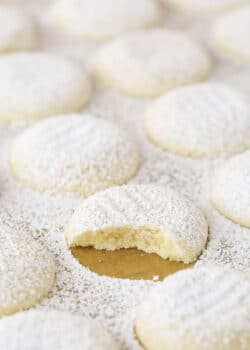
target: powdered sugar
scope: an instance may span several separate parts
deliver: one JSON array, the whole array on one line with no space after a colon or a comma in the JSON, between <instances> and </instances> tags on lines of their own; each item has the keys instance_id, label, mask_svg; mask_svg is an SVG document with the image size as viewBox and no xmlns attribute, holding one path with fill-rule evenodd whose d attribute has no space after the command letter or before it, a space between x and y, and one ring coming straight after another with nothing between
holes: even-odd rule
<instances>
[{"instance_id":1,"label":"powdered sugar","mask_svg":"<svg viewBox=\"0 0 250 350\"><path fill-rule=\"evenodd\" d=\"M0 73L1 77L0 84L0 120L8 121L17 120L33 120L42 118L57 114L74 112L82 109L84 105L88 100L90 96L90 86L82 65L72 60L46 53L39 52L31 53L17 53L0 57Z\"/></svg>"},{"instance_id":2,"label":"powdered sugar","mask_svg":"<svg viewBox=\"0 0 250 350\"><path fill-rule=\"evenodd\" d=\"M103 248L114 249L136 247L150 253L154 252L165 258L169 258L172 260L183 261L187 263L193 262L202 251L207 241L208 230L206 221L201 211L190 201L177 192L163 186L145 185L125 185L118 187L114 187L105 191L100 192L86 199L75 212L66 230L67 240L71 246L78 245L92 245ZM106 235L105 239L98 239L98 231L103 238L106 230ZM118 230L122 231L119 237Z\"/></svg>"},{"instance_id":3,"label":"powdered sugar","mask_svg":"<svg viewBox=\"0 0 250 350\"><path fill-rule=\"evenodd\" d=\"M32 310L17 314L11 317L4 318L0 323L0 348L3 350L46 350L50 349L71 350L84 350L111 350L118 349L111 337L107 334L97 322L78 316L74 316L69 313L65 313L52 310L45 311ZM32 327L32 337L30 331Z\"/></svg>"},{"instance_id":4,"label":"powdered sugar","mask_svg":"<svg viewBox=\"0 0 250 350\"><path fill-rule=\"evenodd\" d=\"M51 22L60 29L85 37L100 38L105 38L142 28L151 26L159 21L160 17L160 10L156 1L154 0L138 0L135 2L129 2L126 0L108 0L104 1L94 0L60 0L55 1L51 9Z\"/></svg>"},{"instance_id":5,"label":"powdered sugar","mask_svg":"<svg viewBox=\"0 0 250 350\"><path fill-rule=\"evenodd\" d=\"M250 152L248 151L237 156L226 162L224 166L217 170L212 181L211 195L211 199L214 205L222 214L240 224L250 227Z\"/></svg>"},{"instance_id":6,"label":"powdered sugar","mask_svg":"<svg viewBox=\"0 0 250 350\"><path fill-rule=\"evenodd\" d=\"M245 350L249 349L249 340L250 322L249 318L250 306L250 282L247 274L233 272L226 269L219 268L209 264L207 267L197 268L187 270L179 272L171 276L153 290L145 300L139 307L136 313L136 330L141 340L149 350L158 348L156 344L161 344L161 348L182 349L197 349L201 348L206 350L221 349L234 349Z\"/></svg>"},{"instance_id":7,"label":"powdered sugar","mask_svg":"<svg viewBox=\"0 0 250 350\"><path fill-rule=\"evenodd\" d=\"M234 90L223 84L207 83L192 85L172 91L161 97L147 110L145 120L147 133L152 141L164 149L186 156L201 157L210 157L227 154L241 152L250 147L250 109L246 101Z\"/></svg>"},{"instance_id":8,"label":"powdered sugar","mask_svg":"<svg viewBox=\"0 0 250 350\"><path fill-rule=\"evenodd\" d=\"M208 54L200 45L181 32L170 30L154 29L130 34L114 40L100 51L97 57L95 71L98 78L105 83L128 94L141 96L152 97L160 95L170 89L186 84L206 79L210 72L212 67L212 63Z\"/></svg>"},{"instance_id":9,"label":"powdered sugar","mask_svg":"<svg viewBox=\"0 0 250 350\"><path fill-rule=\"evenodd\" d=\"M122 345L122 349L130 349L137 350L141 348L134 336L133 323L135 306L142 302L147 291L158 282L125 280L115 279L99 276L80 265L73 257L66 245L63 226L67 224L72 215L74 210L80 203L81 199L62 195L52 195L33 191L14 180L10 172L8 161L9 147L16 136L26 129L26 125L8 125L0 124L0 204L1 208L0 223L10 226L21 235L23 231L27 231L49 248L55 257L57 265L57 279L51 295L37 307L42 309L53 308L72 312L98 319ZM219 265L232 267L236 270L250 271L250 236L249 229L243 228L226 219L211 207L209 200L209 191L210 183L214 170L224 163L224 159L210 160L194 160L180 157L164 152L150 144L145 136L143 126L145 110L151 102L145 99L136 99L96 86L94 98L87 111L101 118L116 122L130 130L137 138L142 149L143 161L137 176L130 183L155 183L169 186L194 200L203 210L209 224L209 240L207 248L197 264L204 265L214 262ZM96 50L96 45L92 45L88 42L69 42L64 38L58 37L50 31L44 31L44 47L50 50L65 53L70 56L74 56L88 63L90 58L95 56ZM213 81L223 81L233 85L235 89L240 89L245 95L249 97L249 67L219 61L212 77ZM211 22L182 16L175 16L170 13L166 18L166 26L183 30L196 38L202 37L206 38L207 33L205 29L210 27Z\"/></svg>"},{"instance_id":10,"label":"powdered sugar","mask_svg":"<svg viewBox=\"0 0 250 350\"><path fill-rule=\"evenodd\" d=\"M28 308L41 301L43 297L47 296L54 282L55 270L55 265L53 259L44 247L43 247L28 234L25 231L18 233L8 227L2 226L0 228L0 273L1 277L0 282L0 317Z\"/></svg>"},{"instance_id":11,"label":"powdered sugar","mask_svg":"<svg viewBox=\"0 0 250 350\"><path fill-rule=\"evenodd\" d=\"M140 153L136 144L128 134L116 125L86 114L70 115L59 116L40 122L25 132L14 142L10 156L10 162L14 175L19 179L33 188L43 191L48 190L56 192L71 192L80 194L86 196L111 186L123 184L135 174L139 166L140 160Z\"/></svg>"},{"instance_id":12,"label":"powdered sugar","mask_svg":"<svg viewBox=\"0 0 250 350\"><path fill-rule=\"evenodd\" d=\"M28 230L37 238L46 244L53 252L56 258L58 271L56 284L51 297L42 303L42 307L49 307L70 311L99 319L121 343L124 349L140 349L139 345L134 338L133 327L133 321L134 307L143 300L145 294L153 282L147 281L134 281L114 279L98 276L82 266L74 259L66 245L63 226L66 226L74 210L79 204L82 199L62 196L52 196L31 191L20 184L13 181L8 167L7 160L9 141L20 127L10 127L2 126L0 130L1 136L1 172L2 194L0 198L0 203L2 208L1 221L10 224L16 228ZM95 103L89 107L91 111L110 120L117 120L118 115L121 124L133 129L135 124L139 126L136 132L143 150L144 160L138 174L131 182L136 183L156 183L169 186L182 192L197 201L205 213L209 223L210 233L208 247L198 263L207 265L211 261L221 265L227 265L237 270L250 270L250 243L249 230L241 228L225 219L212 209L208 200L208 191L212 170L224 161L198 161L178 157L160 150L148 143L142 131L144 103L124 97L108 91L98 90ZM105 106L111 105L113 109L103 114Z\"/></svg>"}]
</instances>

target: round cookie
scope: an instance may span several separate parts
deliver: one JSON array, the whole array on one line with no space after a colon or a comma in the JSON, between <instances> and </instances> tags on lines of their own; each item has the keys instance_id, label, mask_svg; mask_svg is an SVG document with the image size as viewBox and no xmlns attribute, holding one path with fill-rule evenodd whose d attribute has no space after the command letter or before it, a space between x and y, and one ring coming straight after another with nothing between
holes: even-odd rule
<instances>
[{"instance_id":1,"label":"round cookie","mask_svg":"<svg viewBox=\"0 0 250 350\"><path fill-rule=\"evenodd\" d=\"M205 13L203 14L219 12L232 9L240 6L246 4L248 0L161 0L165 3L177 9L194 13Z\"/></svg>"},{"instance_id":2,"label":"round cookie","mask_svg":"<svg viewBox=\"0 0 250 350\"><path fill-rule=\"evenodd\" d=\"M157 23L161 17L159 8L155 0L138 0L134 1L120 0L107 0L103 1L97 0L62 0L55 2L51 10L50 19L52 24L59 28L84 37L90 37L98 39L108 38L125 32L136 30L142 28L151 26Z\"/></svg>"},{"instance_id":3,"label":"round cookie","mask_svg":"<svg viewBox=\"0 0 250 350\"><path fill-rule=\"evenodd\" d=\"M83 196L87 196L98 191L114 185L126 183L135 174L139 166L140 160L140 153L136 143L130 138L128 134L113 123L88 115L80 115L75 114L51 118L43 121L30 128L17 138L12 147L10 157L10 162L13 173L17 179L40 191L67 192L77 193Z\"/></svg>"},{"instance_id":4,"label":"round cookie","mask_svg":"<svg viewBox=\"0 0 250 350\"><path fill-rule=\"evenodd\" d=\"M211 38L213 46L224 55L228 56L228 57L237 59L241 61L250 63L250 34L249 36L250 28L250 5L237 11L231 12L228 14L226 14L217 20L213 26Z\"/></svg>"},{"instance_id":5,"label":"round cookie","mask_svg":"<svg viewBox=\"0 0 250 350\"><path fill-rule=\"evenodd\" d=\"M31 49L36 47L38 43L38 29L33 18L29 15L21 10L21 8L0 4L0 53L21 50L26 50Z\"/></svg>"},{"instance_id":6,"label":"round cookie","mask_svg":"<svg viewBox=\"0 0 250 350\"><path fill-rule=\"evenodd\" d=\"M211 192L211 199L213 206L225 216L235 222L244 226L250 227L250 150L244 153L236 156L227 161L223 166L215 172L215 175L212 181Z\"/></svg>"},{"instance_id":7,"label":"round cookie","mask_svg":"<svg viewBox=\"0 0 250 350\"><path fill-rule=\"evenodd\" d=\"M54 310L31 310L7 317L0 321L0 349L17 350L75 350L112 350L117 349L113 340L98 323L92 320L84 318L80 316Z\"/></svg>"},{"instance_id":8,"label":"round cookie","mask_svg":"<svg viewBox=\"0 0 250 350\"><path fill-rule=\"evenodd\" d=\"M65 231L66 238L69 246L93 246L98 249L103 249L112 250L124 248L131 248L135 247L149 253L155 253L165 259L187 263L193 262L200 254L204 248L207 240L208 232L208 227L205 219L201 211L189 200L169 188L152 185L123 185L125 186L115 187L98 193L84 200L82 204L76 210Z\"/></svg>"},{"instance_id":9,"label":"round cookie","mask_svg":"<svg viewBox=\"0 0 250 350\"><path fill-rule=\"evenodd\" d=\"M56 266L53 259L49 252L28 234L24 232L14 232L2 226L0 232L0 306L0 317L7 315L29 308L39 302L48 294L51 289L54 282ZM0 346L1 349L6 348Z\"/></svg>"},{"instance_id":10,"label":"round cookie","mask_svg":"<svg viewBox=\"0 0 250 350\"><path fill-rule=\"evenodd\" d=\"M136 312L135 323L135 330L138 337L147 350L215 350L246 350L250 348L250 322L249 318L250 308L250 283L248 275L208 265L210 266L180 271L164 280L164 282L155 287L138 308Z\"/></svg>"},{"instance_id":11,"label":"round cookie","mask_svg":"<svg viewBox=\"0 0 250 350\"><path fill-rule=\"evenodd\" d=\"M248 105L244 99L235 91L225 85L214 83L203 83L180 88L172 91L161 97L152 104L146 113L145 121L145 125L148 136L154 143L163 149L169 151L185 156L198 157L211 157L218 156L240 152L250 147L250 110Z\"/></svg>"},{"instance_id":12,"label":"round cookie","mask_svg":"<svg viewBox=\"0 0 250 350\"><path fill-rule=\"evenodd\" d=\"M154 29L154 30L135 33L116 39L101 50L98 56L95 67L95 76L108 85L128 94L135 95L152 97L162 94L168 90L184 84L202 80L206 78L210 72L211 68L211 62L209 56L198 44L181 32L172 30Z\"/></svg>"},{"instance_id":13,"label":"round cookie","mask_svg":"<svg viewBox=\"0 0 250 350\"><path fill-rule=\"evenodd\" d=\"M74 112L80 110L88 100L90 96L90 86L83 69L81 65L72 60L47 53L22 53L7 55L0 57L0 121L35 120L57 114Z\"/></svg>"}]
</instances>

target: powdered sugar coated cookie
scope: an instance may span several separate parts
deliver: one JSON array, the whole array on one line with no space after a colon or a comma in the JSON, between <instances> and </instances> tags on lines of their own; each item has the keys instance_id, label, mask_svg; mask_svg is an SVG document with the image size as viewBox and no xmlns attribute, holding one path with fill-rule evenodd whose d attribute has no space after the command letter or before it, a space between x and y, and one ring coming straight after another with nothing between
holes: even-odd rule
<instances>
[{"instance_id":1,"label":"powdered sugar coated cookie","mask_svg":"<svg viewBox=\"0 0 250 350\"><path fill-rule=\"evenodd\" d=\"M19 136L13 144L10 156L10 161L11 167L16 178L35 189L42 191L65 192L71 192L86 196L100 190L104 189L113 185L122 184L129 180L136 172L139 166L140 160L140 153L136 144L127 133L114 124L89 115L66 115L47 119L32 127Z\"/></svg>"},{"instance_id":2,"label":"powdered sugar coated cookie","mask_svg":"<svg viewBox=\"0 0 250 350\"><path fill-rule=\"evenodd\" d=\"M216 171L212 181L211 194L211 200L215 208L219 210L224 215L230 219L244 226L250 227L250 150L229 160Z\"/></svg>"},{"instance_id":3,"label":"powdered sugar coated cookie","mask_svg":"<svg viewBox=\"0 0 250 350\"><path fill-rule=\"evenodd\" d=\"M171 189L153 185L123 185L125 186L115 187L86 198L75 212L66 230L66 238L70 246L93 246L98 249L106 249L110 250L135 247L149 253L155 253L159 255L163 258L188 263L194 261L203 249L206 243L208 232L207 223L201 211L190 201Z\"/></svg>"},{"instance_id":4,"label":"powdered sugar coated cookie","mask_svg":"<svg viewBox=\"0 0 250 350\"><path fill-rule=\"evenodd\" d=\"M24 232L17 232L5 227L0 227L0 276L0 317L14 313L18 311L26 309L41 301L43 297L47 296L54 282L55 272L55 264L53 259L49 252L28 234ZM0 346L1 350L6 348Z\"/></svg>"},{"instance_id":5,"label":"powdered sugar coated cookie","mask_svg":"<svg viewBox=\"0 0 250 350\"><path fill-rule=\"evenodd\" d=\"M120 34L129 31L151 26L159 21L160 15L160 11L155 0L138 0L134 1L120 0L107 0L103 1L95 0L58 0L53 6L51 10L51 22L57 27L78 35L82 36L98 38L105 38Z\"/></svg>"},{"instance_id":6,"label":"powdered sugar coated cookie","mask_svg":"<svg viewBox=\"0 0 250 350\"><path fill-rule=\"evenodd\" d=\"M113 340L97 322L79 316L64 312L60 312L55 310L31 310L4 318L0 323L0 347L2 350L6 349L11 350L60 350L112 350L117 349Z\"/></svg>"},{"instance_id":7,"label":"powdered sugar coated cookie","mask_svg":"<svg viewBox=\"0 0 250 350\"><path fill-rule=\"evenodd\" d=\"M250 283L248 275L208 265L204 267L180 271L164 280L164 282L155 287L142 304L137 308L135 323L136 333L147 350L161 350L165 349L178 350L212 350L216 349L225 350L248 350L250 346L250 322L249 318L250 308Z\"/></svg>"},{"instance_id":8,"label":"powdered sugar coated cookie","mask_svg":"<svg viewBox=\"0 0 250 350\"><path fill-rule=\"evenodd\" d=\"M149 31L145 31L132 34L116 39L112 42L102 49L97 59L95 70L96 76L102 81L108 85L131 95L152 96L156 96L162 94L168 90L184 84L205 79L208 75L211 69L211 62L207 53L196 43L184 34L173 30L156 29Z\"/></svg>"},{"instance_id":9,"label":"powdered sugar coated cookie","mask_svg":"<svg viewBox=\"0 0 250 350\"><path fill-rule=\"evenodd\" d=\"M145 118L147 134L154 143L164 149L170 151L186 156L199 157L211 157L218 156L240 152L250 147L250 109L243 97L231 88L225 85L216 83L203 83L180 88L170 92L156 100L148 110Z\"/></svg>"},{"instance_id":10,"label":"powdered sugar coated cookie","mask_svg":"<svg viewBox=\"0 0 250 350\"><path fill-rule=\"evenodd\" d=\"M90 97L90 86L83 68L81 65L72 60L47 53L38 52L34 53L22 53L7 55L0 57L0 120L8 121L25 120L35 120L62 113L68 113L78 111L83 107Z\"/></svg>"},{"instance_id":11,"label":"powdered sugar coated cookie","mask_svg":"<svg viewBox=\"0 0 250 350\"><path fill-rule=\"evenodd\" d=\"M249 34L250 30L250 7L248 6L236 11L226 14L217 20L214 25L212 31L212 43L216 49L226 56L240 60L246 62L250 62L250 38Z\"/></svg>"}]
</instances>

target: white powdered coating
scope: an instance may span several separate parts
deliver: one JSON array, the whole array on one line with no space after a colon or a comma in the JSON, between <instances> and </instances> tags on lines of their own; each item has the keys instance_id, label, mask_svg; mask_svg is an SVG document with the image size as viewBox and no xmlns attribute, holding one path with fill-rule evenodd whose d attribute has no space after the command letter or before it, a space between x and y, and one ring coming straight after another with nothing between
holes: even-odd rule
<instances>
[{"instance_id":1,"label":"white powdered coating","mask_svg":"<svg viewBox=\"0 0 250 350\"><path fill-rule=\"evenodd\" d=\"M203 14L219 12L239 7L247 3L249 1L247 0L161 0L166 4L178 9L195 13L205 13Z\"/></svg>"},{"instance_id":2,"label":"white powdered coating","mask_svg":"<svg viewBox=\"0 0 250 350\"><path fill-rule=\"evenodd\" d=\"M0 229L0 311L0 317L14 313L18 311L26 309L41 301L50 291L54 282L55 272L56 267L53 259L49 252L29 235L25 232L18 232L13 231L9 228L3 226Z\"/></svg>"},{"instance_id":3,"label":"white powdered coating","mask_svg":"<svg viewBox=\"0 0 250 350\"><path fill-rule=\"evenodd\" d=\"M0 349L5 350L72 350L119 350L113 340L98 323L80 316L73 315L69 313L52 310L42 311L44 310L31 310L8 317L0 321Z\"/></svg>"},{"instance_id":4,"label":"white powdered coating","mask_svg":"<svg viewBox=\"0 0 250 350\"><path fill-rule=\"evenodd\" d=\"M250 284L249 275L228 270L210 265L203 267L181 271L169 277L161 284L155 288L137 309L135 322L137 334L147 350L161 350L165 349L178 350L182 349L189 350L248 350L250 346Z\"/></svg>"},{"instance_id":5,"label":"white powdered coating","mask_svg":"<svg viewBox=\"0 0 250 350\"><path fill-rule=\"evenodd\" d=\"M73 192L81 195L86 196L111 186L125 183L135 174L139 166L140 160L140 156L138 148L126 132L114 124L86 114L76 114L74 115L67 115L50 118L39 123L29 129L17 138L12 147L10 158L11 167L16 178L35 189L42 191L49 190L55 192Z\"/></svg>"},{"instance_id":6,"label":"white powdered coating","mask_svg":"<svg viewBox=\"0 0 250 350\"><path fill-rule=\"evenodd\" d=\"M6 52L31 49L36 47L38 43L38 29L34 19L20 8L1 4L0 7L0 52Z\"/></svg>"},{"instance_id":7,"label":"white powdered coating","mask_svg":"<svg viewBox=\"0 0 250 350\"><path fill-rule=\"evenodd\" d=\"M185 263L193 262L202 251L206 243L208 234L208 229L206 221L201 211L189 200L185 198L177 192L165 187L150 185L123 185L125 186L115 187L86 198L75 212L66 230L66 234L67 240L70 246L80 245L83 246L93 245L97 248L115 249L136 247L150 253L154 252L158 254L162 257L187 262ZM112 233L119 231L116 229L124 229L121 240L116 241ZM107 231L106 235L101 243L95 241L95 237L100 231L100 236L104 236L104 231ZM141 230L136 232L129 238L129 230ZM89 236L90 231L92 236L85 238L85 236Z\"/></svg>"},{"instance_id":8,"label":"white powdered coating","mask_svg":"<svg viewBox=\"0 0 250 350\"><path fill-rule=\"evenodd\" d=\"M122 33L139 29L151 26L157 23L160 18L160 10L155 0L138 0L134 1L120 0L107 0L103 1L97 0L59 0L54 3L52 7L50 16L52 24L59 28L84 37L90 37L100 39L111 37Z\"/></svg>"},{"instance_id":9,"label":"white powdered coating","mask_svg":"<svg viewBox=\"0 0 250 350\"><path fill-rule=\"evenodd\" d=\"M88 100L90 95L90 87L86 75L82 66L74 61L57 55L53 55L48 53L37 52L35 53L19 53L0 57L0 120L6 121L27 120L35 120L57 114L74 112L80 110Z\"/></svg>"},{"instance_id":10,"label":"white powdered coating","mask_svg":"<svg viewBox=\"0 0 250 350\"><path fill-rule=\"evenodd\" d=\"M211 192L211 200L215 208L216 208L224 215L230 219L244 226L250 227L250 152L248 151L229 160L219 169L215 173L215 175L212 181Z\"/></svg>"},{"instance_id":11,"label":"white powdered coating","mask_svg":"<svg viewBox=\"0 0 250 350\"><path fill-rule=\"evenodd\" d=\"M234 59L234 58L244 62L250 62L250 34L249 36L250 28L250 8L249 6L242 9L226 14L217 20L213 26L211 38L213 46L224 55Z\"/></svg>"},{"instance_id":12,"label":"white powdered coating","mask_svg":"<svg viewBox=\"0 0 250 350\"><path fill-rule=\"evenodd\" d=\"M161 97L152 104L147 111L145 120L147 133L150 139L157 145L164 149L184 156L201 157L211 157L237 153L245 150L250 147L250 110L248 105L238 92L225 85L214 83L203 83L177 89Z\"/></svg>"},{"instance_id":13,"label":"white powdered coating","mask_svg":"<svg viewBox=\"0 0 250 350\"><path fill-rule=\"evenodd\" d=\"M51 295L38 306L44 310L50 308L77 313L84 316L97 319L119 341L122 350L142 350L140 343L135 339L133 330L134 308L143 301L149 288L158 283L149 281L120 279L99 276L78 263L66 245L63 227L69 221L75 208L80 204L80 198L35 192L13 180L8 163L9 145L20 132L24 131L27 126L18 124L12 125L0 124L0 204L1 208L0 223L10 225L19 232L28 231L37 239L47 245L56 258L57 268L57 279ZM97 87L94 98L88 107L88 111L106 120L112 121L132 130L136 134L142 153L142 164L136 177L131 180L132 183L156 183L163 186L170 186L191 198L201 207L209 224L209 238L208 245L198 261L199 265L206 265L213 262L222 266L228 266L237 270L250 271L250 230L235 224L225 218L212 208L209 202L209 186L212 172L224 162L223 158L214 160L183 158L167 152L163 152L148 141L144 133L144 113L149 104L146 99L132 98L107 89ZM91 42L80 39L70 40L46 28L42 27L43 45L44 50L53 50L82 60L86 64L92 61L102 43ZM203 42L206 46L206 37L214 18L177 14L168 9L162 25L166 27L185 31L194 37L203 38ZM249 96L249 66L237 66L229 61L217 60L216 69L212 78L215 81L230 83L235 88ZM34 8L37 16L46 15L46 5L52 0L22 0L22 6L28 5L28 9ZM8 4L14 2L21 4L19 0L5 0Z\"/></svg>"},{"instance_id":14,"label":"white powdered coating","mask_svg":"<svg viewBox=\"0 0 250 350\"><path fill-rule=\"evenodd\" d=\"M158 29L130 34L121 38L116 39L101 50L97 59L95 70L95 75L105 83L128 94L146 96L157 96L172 88L189 83L202 80L206 78L210 72L211 68L211 62L207 53L194 41L183 33L179 31Z\"/></svg>"}]
</instances>

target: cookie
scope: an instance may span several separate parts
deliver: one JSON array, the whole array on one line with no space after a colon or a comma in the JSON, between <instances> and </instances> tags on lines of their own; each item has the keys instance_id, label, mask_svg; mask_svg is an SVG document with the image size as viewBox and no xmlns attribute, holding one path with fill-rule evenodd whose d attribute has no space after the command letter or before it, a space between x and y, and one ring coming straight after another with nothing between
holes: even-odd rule
<instances>
[{"instance_id":1,"label":"cookie","mask_svg":"<svg viewBox=\"0 0 250 350\"><path fill-rule=\"evenodd\" d=\"M35 120L62 113L68 113L78 111L84 106L89 99L90 95L90 86L83 68L81 65L70 59L47 53L38 52L34 53L19 53L0 57L0 121Z\"/></svg>"},{"instance_id":2,"label":"cookie","mask_svg":"<svg viewBox=\"0 0 250 350\"><path fill-rule=\"evenodd\" d=\"M250 322L249 318L250 308L250 286L249 275L209 265L208 266L180 271L164 280L164 282L155 287L138 308L136 312L135 323L135 330L139 339L147 350L164 350L168 349L175 350L248 350L250 346Z\"/></svg>"},{"instance_id":3,"label":"cookie","mask_svg":"<svg viewBox=\"0 0 250 350\"><path fill-rule=\"evenodd\" d=\"M216 171L213 179L212 180L211 191L211 195L210 195L213 206L222 214L233 221L244 226L250 227L250 195L249 197L250 189L250 151L248 151L230 159Z\"/></svg>"},{"instance_id":4,"label":"cookie","mask_svg":"<svg viewBox=\"0 0 250 350\"><path fill-rule=\"evenodd\" d=\"M21 310L27 309L39 302L46 296L47 296L53 285L55 276L55 264L53 259L49 252L28 234L24 232L15 232L8 228L1 227L0 232L0 291L0 317L7 315L12 314ZM1 349L5 349L5 347L0 346Z\"/></svg>"},{"instance_id":5,"label":"cookie","mask_svg":"<svg viewBox=\"0 0 250 350\"><path fill-rule=\"evenodd\" d=\"M198 13L209 14L233 9L241 6L242 5L246 4L248 0L193 0L161 0L167 5L169 5L179 10L186 11L193 13Z\"/></svg>"},{"instance_id":6,"label":"cookie","mask_svg":"<svg viewBox=\"0 0 250 350\"><path fill-rule=\"evenodd\" d=\"M231 88L225 85L216 83L203 83L180 88L170 92L156 100L149 108L146 113L145 122L145 126L148 137L155 144L167 151L173 152L183 156L198 157L203 157L208 158L217 156L228 155L244 151L250 147L250 109L243 97Z\"/></svg>"},{"instance_id":7,"label":"cookie","mask_svg":"<svg viewBox=\"0 0 250 350\"><path fill-rule=\"evenodd\" d=\"M95 0L58 0L52 7L50 13L50 21L55 27L76 35L84 37L89 37L99 39L103 39L107 38L130 31L152 26L158 22L160 18L160 10L157 4L154 0L138 0L134 1L120 0L107 0L103 1Z\"/></svg>"},{"instance_id":8,"label":"cookie","mask_svg":"<svg viewBox=\"0 0 250 350\"><path fill-rule=\"evenodd\" d=\"M36 190L43 191L75 193L86 196L114 185L123 184L136 174L140 161L140 153L137 145L127 133L115 124L86 114L74 114L54 117L44 120L27 130L17 138L13 144L10 154L10 163L13 174L19 180Z\"/></svg>"},{"instance_id":9,"label":"cookie","mask_svg":"<svg viewBox=\"0 0 250 350\"><path fill-rule=\"evenodd\" d=\"M1 4L0 7L0 52L3 53L21 50L28 50L37 47L39 39L38 36L38 29L37 25L32 17L23 11L19 8L14 6L10 6Z\"/></svg>"},{"instance_id":10,"label":"cookie","mask_svg":"<svg viewBox=\"0 0 250 350\"><path fill-rule=\"evenodd\" d=\"M160 95L168 90L178 86L202 80L206 78L210 73L212 64L209 55L195 42L183 33L173 30L155 29L148 31L144 31L127 35L114 40L101 50L97 58L95 66L95 73L96 77L107 85L117 89L127 94L134 95L151 97Z\"/></svg>"},{"instance_id":11,"label":"cookie","mask_svg":"<svg viewBox=\"0 0 250 350\"><path fill-rule=\"evenodd\" d=\"M13 316L6 317L0 321L0 348L3 350L7 349L10 350L68 350L113 350L117 348L113 340L98 323L92 320L68 313L54 310L31 310L25 312L19 313Z\"/></svg>"},{"instance_id":12,"label":"cookie","mask_svg":"<svg viewBox=\"0 0 250 350\"><path fill-rule=\"evenodd\" d=\"M250 30L250 7L248 6L236 11L226 14L217 20L214 25L212 31L211 38L212 44L221 54L230 58L249 63L250 61L250 38L249 34Z\"/></svg>"},{"instance_id":13,"label":"cookie","mask_svg":"<svg viewBox=\"0 0 250 350\"><path fill-rule=\"evenodd\" d=\"M112 250L124 248L131 248L135 247L148 253L155 253L165 259L187 263L193 262L201 253L206 243L208 234L208 229L206 221L201 211L190 201L171 189L153 185L125 185L118 187L114 187L105 191L96 194L84 200L80 206L76 210L65 231L66 238L69 246L92 246L98 249L103 249Z\"/></svg>"}]
</instances>

